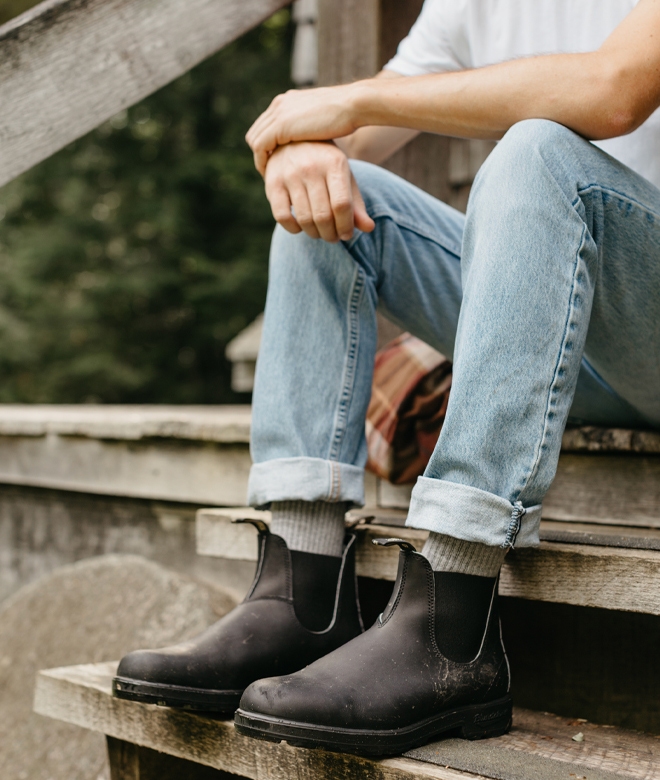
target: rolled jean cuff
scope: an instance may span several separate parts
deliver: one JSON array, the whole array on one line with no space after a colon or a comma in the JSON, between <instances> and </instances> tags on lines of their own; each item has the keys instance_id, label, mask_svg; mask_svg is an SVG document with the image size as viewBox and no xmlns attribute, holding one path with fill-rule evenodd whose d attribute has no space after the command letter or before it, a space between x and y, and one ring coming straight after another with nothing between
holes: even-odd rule
<instances>
[{"instance_id":1,"label":"rolled jean cuff","mask_svg":"<svg viewBox=\"0 0 660 780\"><path fill-rule=\"evenodd\" d=\"M410 508L406 525L485 545L501 547L531 547L539 544L539 527L541 516L541 504L526 508L518 503L513 503L496 495L473 487L438 479L419 477L412 493Z\"/></svg>"},{"instance_id":2,"label":"rolled jean cuff","mask_svg":"<svg viewBox=\"0 0 660 780\"><path fill-rule=\"evenodd\" d=\"M270 460L254 464L251 468L248 485L248 505L253 506L262 506L275 501L302 500L308 501L349 502L356 506L364 506L364 469L353 465L318 458L297 457Z\"/></svg>"}]
</instances>

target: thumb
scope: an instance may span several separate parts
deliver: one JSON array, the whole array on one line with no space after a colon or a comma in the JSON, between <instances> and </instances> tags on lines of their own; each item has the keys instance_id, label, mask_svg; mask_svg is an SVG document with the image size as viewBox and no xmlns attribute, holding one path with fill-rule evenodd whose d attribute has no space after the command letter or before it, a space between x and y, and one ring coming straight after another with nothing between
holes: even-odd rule
<instances>
[{"instance_id":1,"label":"thumb","mask_svg":"<svg viewBox=\"0 0 660 780\"><path fill-rule=\"evenodd\" d=\"M367 212L365 204L355 178L351 174L351 184L353 200L354 222L356 228L364 232L372 232L375 228L375 223Z\"/></svg>"}]
</instances>

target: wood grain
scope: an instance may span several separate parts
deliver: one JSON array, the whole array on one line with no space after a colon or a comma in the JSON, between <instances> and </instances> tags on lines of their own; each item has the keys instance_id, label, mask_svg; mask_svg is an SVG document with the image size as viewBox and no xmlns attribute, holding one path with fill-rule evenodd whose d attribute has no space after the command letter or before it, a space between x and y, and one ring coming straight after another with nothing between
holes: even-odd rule
<instances>
[{"instance_id":1,"label":"wood grain","mask_svg":"<svg viewBox=\"0 0 660 780\"><path fill-rule=\"evenodd\" d=\"M502 595L529 599L660 615L660 552L653 550L626 549L544 542L539 548L518 550L509 555L502 570L499 590Z\"/></svg>"},{"instance_id":2,"label":"wood grain","mask_svg":"<svg viewBox=\"0 0 660 780\"><path fill-rule=\"evenodd\" d=\"M110 780L241 780L237 775L231 774L147 748L139 746L123 740L118 740L112 737L107 737L108 756L110 769Z\"/></svg>"},{"instance_id":3,"label":"wood grain","mask_svg":"<svg viewBox=\"0 0 660 780\"><path fill-rule=\"evenodd\" d=\"M449 158L449 147L450 139L442 136L423 133L411 141L386 161L382 166L398 175L442 201L449 202L451 194L447 173Z\"/></svg>"},{"instance_id":4,"label":"wood grain","mask_svg":"<svg viewBox=\"0 0 660 780\"><path fill-rule=\"evenodd\" d=\"M566 604L503 598L500 603L503 636L512 671L512 694L517 705L534 710L587 719L595 723L603 723L660 735L660 670L657 659L660 642L660 618L656 615L588 608Z\"/></svg>"},{"instance_id":5,"label":"wood grain","mask_svg":"<svg viewBox=\"0 0 660 780\"><path fill-rule=\"evenodd\" d=\"M103 122L178 77L286 4L285 0L129 0L48 0L0 28L0 186Z\"/></svg>"},{"instance_id":6,"label":"wood grain","mask_svg":"<svg viewBox=\"0 0 660 780\"><path fill-rule=\"evenodd\" d=\"M635 454L561 452L555 479L543 502L543 517L558 520L605 523L619 525L660 527L660 456Z\"/></svg>"},{"instance_id":7,"label":"wood grain","mask_svg":"<svg viewBox=\"0 0 660 780\"><path fill-rule=\"evenodd\" d=\"M526 755L532 764L541 761L555 771L553 778L569 777L568 767L588 767L595 770L595 777L622 777L640 780L654 780L660 771L660 742L655 738L618 729L602 727L542 713L514 709L514 727L509 735L482 743L467 743L461 740L442 741L417 751L413 755L428 755L435 761L434 753L459 753L464 765L473 753L483 768L480 775L406 757L377 761L346 755L296 749L284 743L276 744L247 739L236 734L232 722L212 720L185 712L114 699L111 695L110 680L116 664L95 664L43 671L38 676L34 709L41 714L71 723L183 759L256 780L343 780L348 777L375 780L409 780L418 779L453 780L503 776L487 768L502 765L502 757ZM583 743L575 743L571 737L579 731L586 735ZM119 779L133 780L129 774Z\"/></svg>"},{"instance_id":8,"label":"wood grain","mask_svg":"<svg viewBox=\"0 0 660 780\"><path fill-rule=\"evenodd\" d=\"M450 138L449 143L449 155L448 182L453 187L460 187L466 185L471 185L480 168L490 153L495 147L495 142L479 139L468 139Z\"/></svg>"},{"instance_id":9,"label":"wood grain","mask_svg":"<svg viewBox=\"0 0 660 780\"><path fill-rule=\"evenodd\" d=\"M319 61L319 85L329 85L347 83L375 75L379 68L380 62L380 0L320 0L318 21Z\"/></svg>"},{"instance_id":10,"label":"wood grain","mask_svg":"<svg viewBox=\"0 0 660 780\"><path fill-rule=\"evenodd\" d=\"M237 734L231 721L213 720L181 711L112 698L110 683L117 664L95 664L44 671L39 674L35 696L35 711L40 714L183 759L254 780L343 780L350 777L374 780L480 780L477 776L405 758L375 761L352 756L326 753L322 751L296 749L285 743L275 744L250 739Z\"/></svg>"},{"instance_id":11,"label":"wood grain","mask_svg":"<svg viewBox=\"0 0 660 780\"><path fill-rule=\"evenodd\" d=\"M373 76L393 55L400 40L405 36L421 10L421 0L320 0L318 28L319 40L319 83L323 85L346 83ZM422 134L392 156L383 166L441 200L447 201L450 196L447 173L449 157L449 140L441 136Z\"/></svg>"},{"instance_id":12,"label":"wood grain","mask_svg":"<svg viewBox=\"0 0 660 780\"><path fill-rule=\"evenodd\" d=\"M591 545L544 542L539 547L516 550L508 555L502 570L500 589L502 595L529 599L660 615L660 551ZM257 561L257 548L254 529L247 525L231 525L232 518L249 515L270 522L270 513L242 508L199 510L197 514L197 550L200 555ZM420 551L428 532L410 528L368 524L358 526L357 571L359 576L392 581L396 577L398 553L396 548L384 548L371 544L374 538L397 537L407 539Z\"/></svg>"},{"instance_id":13,"label":"wood grain","mask_svg":"<svg viewBox=\"0 0 660 780\"><path fill-rule=\"evenodd\" d=\"M567 429L564 433L562 441L562 451L569 452L628 452L633 453L660 454L660 431L606 428L591 426L583 426Z\"/></svg>"}]
</instances>

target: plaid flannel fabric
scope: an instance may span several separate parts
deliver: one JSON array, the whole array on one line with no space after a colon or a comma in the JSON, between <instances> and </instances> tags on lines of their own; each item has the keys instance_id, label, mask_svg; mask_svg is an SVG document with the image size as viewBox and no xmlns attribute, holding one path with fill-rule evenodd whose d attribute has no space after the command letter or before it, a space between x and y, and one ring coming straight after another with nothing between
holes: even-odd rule
<instances>
[{"instance_id":1,"label":"plaid flannel fabric","mask_svg":"<svg viewBox=\"0 0 660 780\"><path fill-rule=\"evenodd\" d=\"M404 333L378 352L376 356L371 399L367 414L366 431L368 450L367 468L378 476L395 484L412 483L423 473L438 439L446 411L452 379L452 363L441 354L411 334Z\"/></svg>"}]
</instances>

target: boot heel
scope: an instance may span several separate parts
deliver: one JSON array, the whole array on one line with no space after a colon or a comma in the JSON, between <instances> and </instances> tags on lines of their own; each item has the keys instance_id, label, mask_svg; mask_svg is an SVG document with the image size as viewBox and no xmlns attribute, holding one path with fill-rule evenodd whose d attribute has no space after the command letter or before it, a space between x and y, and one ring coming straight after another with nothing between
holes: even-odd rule
<instances>
[{"instance_id":1,"label":"boot heel","mask_svg":"<svg viewBox=\"0 0 660 780\"><path fill-rule=\"evenodd\" d=\"M509 731L512 721L512 701L510 696L495 702L472 708L463 725L460 733L462 738L472 740L489 738L501 736Z\"/></svg>"}]
</instances>

